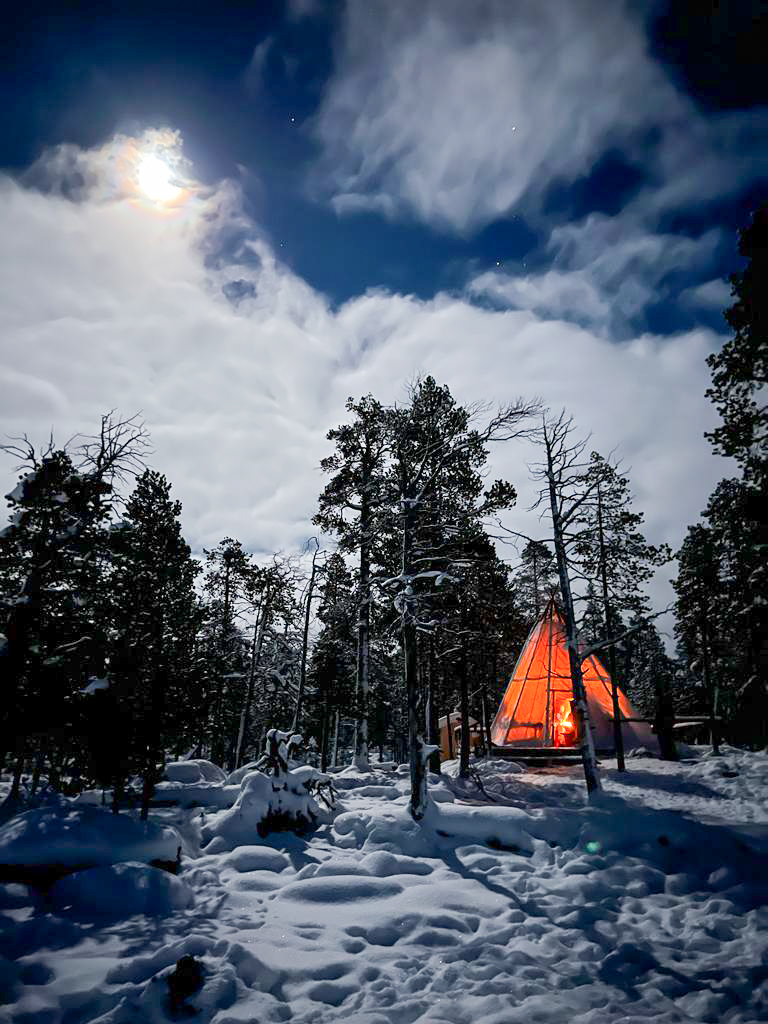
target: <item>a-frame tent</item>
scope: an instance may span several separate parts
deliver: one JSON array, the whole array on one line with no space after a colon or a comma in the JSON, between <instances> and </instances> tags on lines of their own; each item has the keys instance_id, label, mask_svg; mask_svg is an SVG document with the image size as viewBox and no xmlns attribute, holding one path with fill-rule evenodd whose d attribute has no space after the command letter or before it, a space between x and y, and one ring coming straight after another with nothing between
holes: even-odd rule
<instances>
[{"instance_id":1,"label":"a-frame tent","mask_svg":"<svg viewBox=\"0 0 768 1024\"><path fill-rule=\"evenodd\" d=\"M491 727L492 742L497 747L574 747L578 741L571 713L572 687L564 618L552 598L529 634ZM612 689L610 675L594 654L582 661L582 670L594 743L597 750L608 751L614 750ZM626 696L619 687L618 696L625 750L643 747L658 754L658 742L647 723L639 721Z\"/></svg>"}]
</instances>

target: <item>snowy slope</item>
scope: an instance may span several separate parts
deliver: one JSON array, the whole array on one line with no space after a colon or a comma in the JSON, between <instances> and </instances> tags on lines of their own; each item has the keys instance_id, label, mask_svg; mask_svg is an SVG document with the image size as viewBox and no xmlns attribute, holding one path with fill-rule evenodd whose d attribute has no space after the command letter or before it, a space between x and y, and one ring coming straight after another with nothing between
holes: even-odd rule
<instances>
[{"instance_id":1,"label":"snowy slope","mask_svg":"<svg viewBox=\"0 0 768 1024\"><path fill-rule=\"evenodd\" d=\"M306 839L280 833L213 856L197 845L229 811L173 810L157 811L156 824L180 828L185 850L193 851L161 913L125 915L125 908L111 907L108 880L91 885L87 904L31 908L19 887L5 886L0 921L0 985L6 993L0 1021L51 1024L167 1022L167 975L183 953L202 960L206 983L190 1000L200 1024L257 1021L327 1022L343 1020L371 1024L502 1024L575 1021L579 1024L709 1022L752 1024L768 1016L768 898L766 862L768 756L729 751L724 758L674 765L634 758L624 779L605 764L606 794L587 808L577 769L521 772L496 763L479 765L485 788L498 802L489 806L475 785L445 778L434 789L440 800L421 827L411 822L406 809L407 778L398 773L345 774L337 818ZM97 912L93 895L100 890L105 900Z\"/></svg>"}]
</instances>

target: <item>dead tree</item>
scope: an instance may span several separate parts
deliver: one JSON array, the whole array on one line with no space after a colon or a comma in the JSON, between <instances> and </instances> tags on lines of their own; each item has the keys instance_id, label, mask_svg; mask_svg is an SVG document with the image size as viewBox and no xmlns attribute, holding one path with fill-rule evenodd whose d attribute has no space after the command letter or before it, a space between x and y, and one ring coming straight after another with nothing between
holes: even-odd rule
<instances>
[{"instance_id":1,"label":"dead tree","mask_svg":"<svg viewBox=\"0 0 768 1024\"><path fill-rule=\"evenodd\" d=\"M547 509L551 522L565 624L573 697L573 712L580 740L582 761L588 794L599 791L601 787L582 672L582 662L571 585L571 572L567 542L589 492L584 487L585 464L582 460L587 441L573 443L570 437L573 428L572 421L563 411L555 420L543 417L541 428L534 440L544 449L544 461L534 468L534 479L542 482L536 507Z\"/></svg>"}]
</instances>

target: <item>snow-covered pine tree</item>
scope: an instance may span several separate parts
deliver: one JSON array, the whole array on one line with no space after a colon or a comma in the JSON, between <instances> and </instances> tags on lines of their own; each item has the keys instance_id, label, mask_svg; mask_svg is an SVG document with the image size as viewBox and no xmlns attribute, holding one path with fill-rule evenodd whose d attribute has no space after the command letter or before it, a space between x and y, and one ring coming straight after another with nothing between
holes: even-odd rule
<instances>
[{"instance_id":1,"label":"snow-covered pine tree","mask_svg":"<svg viewBox=\"0 0 768 1024\"><path fill-rule=\"evenodd\" d=\"M313 712L312 723L318 738L321 771L327 767L331 753L331 741L337 716L348 716L354 712L355 678L357 639L357 606L353 577L340 552L333 552L323 568L319 588L320 599L317 612L321 627L312 651L308 674L312 697L310 705Z\"/></svg>"},{"instance_id":2,"label":"snow-covered pine tree","mask_svg":"<svg viewBox=\"0 0 768 1024\"><path fill-rule=\"evenodd\" d=\"M195 645L201 617L194 584L200 569L181 533L181 504L170 497L171 486L162 474L147 469L136 481L135 488L127 501L121 525L111 533L114 567L111 579L111 616L113 640L109 656L108 679L119 717L119 745L128 740L127 759L116 772L115 791L118 795L127 769L137 770L143 779L141 816L146 819L155 783L162 777L166 749L188 740L195 723L190 711L200 709L195 674Z\"/></svg>"},{"instance_id":3,"label":"snow-covered pine tree","mask_svg":"<svg viewBox=\"0 0 768 1024\"><path fill-rule=\"evenodd\" d=\"M425 742L425 710L419 670L418 635L433 630L440 621L439 603L444 585L458 580L462 565L467 564L465 549L475 535L483 518L514 503L514 489L501 480L484 492L480 472L487 459L487 443L521 437L533 407L519 401L502 408L480 428L473 425L482 410L459 407L447 388L427 377L411 386L408 405L393 409L389 415L393 456L391 475L399 498L400 572L393 580L403 654L404 678L408 710L409 758L411 773L411 813L416 821L424 817L427 805L426 762L433 748ZM459 647L459 679L465 724L464 763L468 758L468 682L465 670L466 646ZM459 597L458 621L461 629L466 609Z\"/></svg>"},{"instance_id":4,"label":"snow-covered pine tree","mask_svg":"<svg viewBox=\"0 0 768 1024\"><path fill-rule=\"evenodd\" d=\"M248 646L240 625L240 612L244 586L251 570L250 558L238 540L226 537L214 548L206 552L205 573L203 587L207 616L203 638L206 669L207 707L204 744L212 761L221 765L233 757L247 684L248 662Z\"/></svg>"},{"instance_id":5,"label":"snow-covered pine tree","mask_svg":"<svg viewBox=\"0 0 768 1024\"><path fill-rule=\"evenodd\" d=\"M381 508L387 502L385 468L388 442L387 419L384 407L369 394L355 403L351 397L347 402L347 411L354 416L353 421L330 430L327 438L335 444L335 452L323 460L320 467L332 476L319 498L319 510L313 521L324 530L337 536L341 550L356 554L358 562L357 589L357 720L354 763L361 770L368 769L368 701L370 666L371 574L376 555L376 536Z\"/></svg>"},{"instance_id":6,"label":"snow-covered pine tree","mask_svg":"<svg viewBox=\"0 0 768 1024\"><path fill-rule=\"evenodd\" d=\"M12 801L18 799L20 778L26 756L37 747L36 775L46 757L54 774L52 762L61 753L63 761L73 757L72 734L75 724L75 696L104 662L104 634L98 608L108 561L107 525L112 509L116 483L139 468L148 447L147 433L136 417L122 419L106 413L96 435L74 438L66 449L57 449L53 439L40 451L25 438L1 448L19 462L24 473L8 498L11 523L0 533L0 599L4 619L0 636L0 667L5 689L1 716L0 754L4 757L12 751L13 771Z\"/></svg>"}]
</instances>

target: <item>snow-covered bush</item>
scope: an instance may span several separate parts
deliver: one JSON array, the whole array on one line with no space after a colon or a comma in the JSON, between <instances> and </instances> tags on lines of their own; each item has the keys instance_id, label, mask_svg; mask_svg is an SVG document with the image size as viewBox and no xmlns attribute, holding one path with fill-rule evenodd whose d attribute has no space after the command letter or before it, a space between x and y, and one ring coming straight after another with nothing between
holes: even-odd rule
<instances>
[{"instance_id":1,"label":"snow-covered bush","mask_svg":"<svg viewBox=\"0 0 768 1024\"><path fill-rule=\"evenodd\" d=\"M203 841L207 843L207 852L218 852L251 843L258 836L263 837L271 832L280 830L305 831L315 827L333 809L335 792L329 776L308 765L289 768L289 749L298 745L301 737L271 729L267 738L267 753L263 761L264 771L252 770L243 777L238 798L232 807L203 829Z\"/></svg>"}]
</instances>

